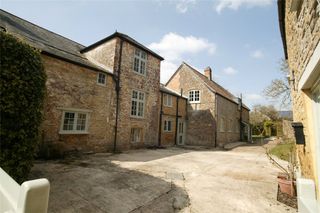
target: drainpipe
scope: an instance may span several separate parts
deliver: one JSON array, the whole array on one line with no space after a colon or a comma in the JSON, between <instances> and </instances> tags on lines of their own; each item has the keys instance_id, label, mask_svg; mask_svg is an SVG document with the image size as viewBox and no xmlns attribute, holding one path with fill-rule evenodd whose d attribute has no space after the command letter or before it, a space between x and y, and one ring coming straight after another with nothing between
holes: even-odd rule
<instances>
[{"instance_id":1,"label":"drainpipe","mask_svg":"<svg viewBox=\"0 0 320 213\"><path fill-rule=\"evenodd\" d=\"M162 123L163 107L163 93L161 92L160 108L160 112L159 127L159 131L158 144L159 148L161 146L161 142L162 128Z\"/></svg>"},{"instance_id":2,"label":"drainpipe","mask_svg":"<svg viewBox=\"0 0 320 213\"><path fill-rule=\"evenodd\" d=\"M240 94L239 104L240 106L240 141L244 140L243 139L242 124L242 94Z\"/></svg>"},{"instance_id":3,"label":"drainpipe","mask_svg":"<svg viewBox=\"0 0 320 213\"><path fill-rule=\"evenodd\" d=\"M176 103L177 101L176 106L176 121L175 136L175 145L177 145L177 136L178 122L178 112L179 102L179 98L177 95L176 99Z\"/></svg>"},{"instance_id":4,"label":"drainpipe","mask_svg":"<svg viewBox=\"0 0 320 213\"><path fill-rule=\"evenodd\" d=\"M119 105L120 99L119 101L120 95L120 78L121 68L122 50L123 42L121 38L120 41L120 48L119 59L117 69L117 75L115 75L116 87L116 110L115 127L114 144L113 150L114 154L116 151L117 141L117 137L118 131L117 133L118 128L118 124L119 110Z\"/></svg>"},{"instance_id":5,"label":"drainpipe","mask_svg":"<svg viewBox=\"0 0 320 213\"><path fill-rule=\"evenodd\" d=\"M215 126L216 124L215 131L215 137L214 146L216 149L217 143L217 136L218 122L218 108L217 99L217 95L215 92L215 114L216 122Z\"/></svg>"}]
</instances>

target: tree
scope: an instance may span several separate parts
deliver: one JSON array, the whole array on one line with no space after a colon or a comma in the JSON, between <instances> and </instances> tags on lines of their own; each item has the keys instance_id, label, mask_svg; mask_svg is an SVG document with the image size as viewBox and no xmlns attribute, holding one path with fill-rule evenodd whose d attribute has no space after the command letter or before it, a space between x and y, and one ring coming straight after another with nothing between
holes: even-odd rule
<instances>
[{"instance_id":1,"label":"tree","mask_svg":"<svg viewBox=\"0 0 320 213\"><path fill-rule=\"evenodd\" d=\"M250 113L250 122L253 126L253 133L259 135L265 134L268 133L268 135L271 131L270 129L275 121L279 120L279 115L277 111L274 106L271 105L267 106L259 105L255 105Z\"/></svg>"},{"instance_id":2,"label":"tree","mask_svg":"<svg viewBox=\"0 0 320 213\"><path fill-rule=\"evenodd\" d=\"M282 73L283 77L282 79L276 79L272 80L271 84L265 88L263 92L265 96L275 100L279 100L281 102L281 106L286 107L290 106L291 103L290 88L288 81L289 71L289 67L287 61L283 58L280 63L280 72Z\"/></svg>"},{"instance_id":3,"label":"tree","mask_svg":"<svg viewBox=\"0 0 320 213\"><path fill-rule=\"evenodd\" d=\"M0 166L19 183L23 182L26 178L32 166L32 162L34 157L38 138L39 127L42 120L42 113L43 101L45 93L45 86L46 76L39 52L28 45L18 40L15 37L0 31L0 49L1 53L0 64L0 114L1 118L0 133Z\"/></svg>"}]
</instances>

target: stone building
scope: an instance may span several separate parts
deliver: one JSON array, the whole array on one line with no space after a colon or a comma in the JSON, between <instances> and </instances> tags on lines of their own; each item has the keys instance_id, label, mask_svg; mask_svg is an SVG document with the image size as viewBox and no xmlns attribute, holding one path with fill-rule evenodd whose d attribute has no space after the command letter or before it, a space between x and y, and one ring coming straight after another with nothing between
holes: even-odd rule
<instances>
[{"instance_id":1,"label":"stone building","mask_svg":"<svg viewBox=\"0 0 320 213\"><path fill-rule=\"evenodd\" d=\"M158 146L179 145L185 145L187 126L187 106L188 98L174 91L167 88L162 84L160 88L161 96L161 100L160 116L159 125L161 128L159 129L160 135L159 133Z\"/></svg>"},{"instance_id":2,"label":"stone building","mask_svg":"<svg viewBox=\"0 0 320 213\"><path fill-rule=\"evenodd\" d=\"M156 144L158 140L160 101L160 63L163 58L128 36L117 32L106 38L87 47L24 20L5 11L0 10L0 24L1 30L12 35L34 47L40 50L47 77L46 87L47 91L44 108L44 118L41 128L42 147L46 147L49 154L59 154L73 150L98 152L123 150Z\"/></svg>"},{"instance_id":3,"label":"stone building","mask_svg":"<svg viewBox=\"0 0 320 213\"><path fill-rule=\"evenodd\" d=\"M187 137L186 144L193 145L222 146L226 143L242 140L250 140L249 112L249 108L242 104L240 100L218 84L212 80L212 72L210 67L206 68L204 72L204 75L191 66L184 62L183 62L174 74L169 80L165 86L175 91L181 91L184 96L188 97L188 114Z\"/></svg>"},{"instance_id":4,"label":"stone building","mask_svg":"<svg viewBox=\"0 0 320 213\"><path fill-rule=\"evenodd\" d=\"M319 42L320 38L320 5L318 0L278 0L278 7L280 28L285 54L290 70L290 74L288 79L290 83L293 108L293 119L296 132L296 136L301 136L296 139L297 145L297 152L299 167L297 175L298 200L299 212L320 212L320 129L320 46ZM302 127L304 132L298 132Z\"/></svg>"}]
</instances>

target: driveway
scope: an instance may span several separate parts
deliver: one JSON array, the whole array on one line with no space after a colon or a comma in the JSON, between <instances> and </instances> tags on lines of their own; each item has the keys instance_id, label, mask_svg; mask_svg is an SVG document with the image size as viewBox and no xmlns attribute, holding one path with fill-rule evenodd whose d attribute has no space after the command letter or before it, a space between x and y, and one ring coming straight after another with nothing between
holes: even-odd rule
<instances>
[{"instance_id":1,"label":"driveway","mask_svg":"<svg viewBox=\"0 0 320 213\"><path fill-rule=\"evenodd\" d=\"M135 150L120 154L95 154L83 156L77 158L54 161L38 161L33 167L30 178L36 178L45 177L49 179L51 186L49 205L49 212L178 212L236 212L274 212L296 212L296 210L276 201L277 184L276 177L278 171L266 158L264 148L260 146L244 146L228 151L205 149L172 148L153 150Z\"/></svg>"}]
</instances>

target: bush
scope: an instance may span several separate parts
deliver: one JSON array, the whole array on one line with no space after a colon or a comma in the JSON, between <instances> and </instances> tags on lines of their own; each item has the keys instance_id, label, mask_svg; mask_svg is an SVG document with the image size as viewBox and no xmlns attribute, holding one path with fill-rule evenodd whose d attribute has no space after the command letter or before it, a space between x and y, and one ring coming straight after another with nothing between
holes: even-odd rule
<instances>
[{"instance_id":1,"label":"bush","mask_svg":"<svg viewBox=\"0 0 320 213\"><path fill-rule=\"evenodd\" d=\"M42 109L45 92L45 85L46 77L43 65L42 65L40 53L28 45L18 40L14 37L3 32L0 32L1 45L0 54L1 52L0 65L0 111L1 115L0 136L0 166L19 183L23 182L26 178L32 166L32 162L35 154L38 138L39 127L42 119Z\"/></svg>"}]
</instances>

